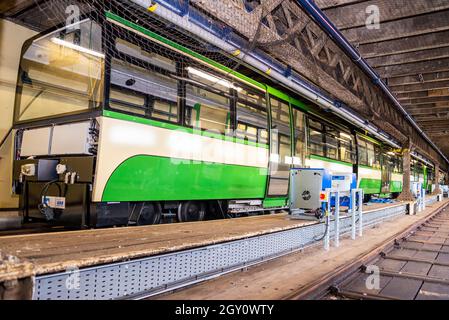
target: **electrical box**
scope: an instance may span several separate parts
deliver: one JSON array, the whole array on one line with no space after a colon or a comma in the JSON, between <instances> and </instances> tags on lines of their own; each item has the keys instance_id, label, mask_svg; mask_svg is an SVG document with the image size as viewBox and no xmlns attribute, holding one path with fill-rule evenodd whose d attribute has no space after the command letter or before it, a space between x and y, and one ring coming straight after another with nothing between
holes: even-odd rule
<instances>
[{"instance_id":1,"label":"electrical box","mask_svg":"<svg viewBox=\"0 0 449 320\"><path fill-rule=\"evenodd\" d=\"M297 209L314 210L319 209L322 205L322 191L331 188L331 176L327 170L323 169L318 169L300 168L300 169L291 169L290 190L290 209Z\"/></svg>"},{"instance_id":2,"label":"electrical box","mask_svg":"<svg viewBox=\"0 0 449 320\"><path fill-rule=\"evenodd\" d=\"M343 193L349 193L351 190L356 188L356 175L353 173L343 173L341 174L333 174L331 180L332 180L331 187L333 191L337 191Z\"/></svg>"},{"instance_id":3,"label":"electrical box","mask_svg":"<svg viewBox=\"0 0 449 320\"><path fill-rule=\"evenodd\" d=\"M23 134L20 154L22 157L37 156L42 156L49 155L51 134L52 128L50 127L46 127L44 128L32 129L24 131Z\"/></svg>"},{"instance_id":4,"label":"electrical box","mask_svg":"<svg viewBox=\"0 0 449 320\"><path fill-rule=\"evenodd\" d=\"M51 144L51 155L67 155L71 154L84 155L90 155L91 153L89 150L92 144L90 130L91 126L90 122L82 122L80 123L76 123L57 126L54 127L53 132Z\"/></svg>"},{"instance_id":5,"label":"electrical box","mask_svg":"<svg viewBox=\"0 0 449 320\"><path fill-rule=\"evenodd\" d=\"M25 130L23 134L20 152L21 157L43 156L64 155L92 155L91 148L95 143L93 140L91 130L91 124L90 120L85 122L73 123L35 129Z\"/></svg>"}]
</instances>

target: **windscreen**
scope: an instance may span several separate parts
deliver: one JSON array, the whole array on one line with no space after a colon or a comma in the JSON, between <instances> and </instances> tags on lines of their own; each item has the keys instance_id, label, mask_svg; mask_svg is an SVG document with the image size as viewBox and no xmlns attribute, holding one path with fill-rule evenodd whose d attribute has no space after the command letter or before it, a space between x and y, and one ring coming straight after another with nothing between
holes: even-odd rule
<instances>
[{"instance_id":1,"label":"windscreen","mask_svg":"<svg viewBox=\"0 0 449 320\"><path fill-rule=\"evenodd\" d=\"M27 121L86 111L100 106L102 102L104 81L104 54L102 48L102 36L101 27L96 23L88 19L50 33L35 40L25 48L20 65L15 117L16 122Z\"/></svg>"}]
</instances>

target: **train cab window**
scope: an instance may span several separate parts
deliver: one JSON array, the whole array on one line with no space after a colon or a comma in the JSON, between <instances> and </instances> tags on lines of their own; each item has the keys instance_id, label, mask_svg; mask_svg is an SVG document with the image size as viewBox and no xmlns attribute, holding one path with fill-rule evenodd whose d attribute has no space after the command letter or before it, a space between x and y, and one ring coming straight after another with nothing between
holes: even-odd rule
<instances>
[{"instance_id":1,"label":"train cab window","mask_svg":"<svg viewBox=\"0 0 449 320\"><path fill-rule=\"evenodd\" d=\"M59 29L36 39L24 48L20 63L20 72L17 90L15 121L25 121L62 115L67 114L84 112L102 105L103 101L105 55L102 45L102 27L95 22L90 20L84 20L78 22L70 28Z\"/></svg>"},{"instance_id":2,"label":"train cab window","mask_svg":"<svg viewBox=\"0 0 449 320\"><path fill-rule=\"evenodd\" d=\"M237 119L236 137L248 141L264 144L268 144L268 124L266 100L264 93L248 89L240 89L237 93L236 115Z\"/></svg>"}]
</instances>

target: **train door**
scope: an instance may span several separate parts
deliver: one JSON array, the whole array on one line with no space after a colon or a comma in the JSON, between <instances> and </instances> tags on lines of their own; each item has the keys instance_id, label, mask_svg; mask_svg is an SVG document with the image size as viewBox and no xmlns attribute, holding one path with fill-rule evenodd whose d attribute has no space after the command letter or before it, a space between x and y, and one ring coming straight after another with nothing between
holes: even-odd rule
<instances>
[{"instance_id":1,"label":"train door","mask_svg":"<svg viewBox=\"0 0 449 320\"><path fill-rule=\"evenodd\" d=\"M381 168L382 166L382 170L381 181L382 179L381 186L381 193L389 193L390 191L390 183L391 181L393 168L391 160L389 156L384 154L383 156L382 163Z\"/></svg>"},{"instance_id":2,"label":"train door","mask_svg":"<svg viewBox=\"0 0 449 320\"><path fill-rule=\"evenodd\" d=\"M270 149L269 178L267 192L267 197L287 197L289 188L289 173L292 163L292 157L291 148L292 150L291 136L290 119L291 121L290 104L274 97L270 96L271 111L270 144Z\"/></svg>"}]
</instances>

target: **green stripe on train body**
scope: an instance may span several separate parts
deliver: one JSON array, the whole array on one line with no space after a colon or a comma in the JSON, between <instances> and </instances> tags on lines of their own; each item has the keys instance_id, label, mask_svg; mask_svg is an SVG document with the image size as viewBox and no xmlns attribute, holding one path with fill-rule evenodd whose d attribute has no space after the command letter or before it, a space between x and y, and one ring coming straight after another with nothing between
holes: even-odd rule
<instances>
[{"instance_id":1,"label":"green stripe on train body","mask_svg":"<svg viewBox=\"0 0 449 320\"><path fill-rule=\"evenodd\" d=\"M279 208L286 207L287 205L287 198L283 197L281 198L265 198L263 202L263 208Z\"/></svg>"},{"instance_id":2,"label":"green stripe on train body","mask_svg":"<svg viewBox=\"0 0 449 320\"><path fill-rule=\"evenodd\" d=\"M363 189L364 194L380 194L381 190L381 181L380 179L376 179L362 178L359 185L359 188Z\"/></svg>"},{"instance_id":3,"label":"green stripe on train body","mask_svg":"<svg viewBox=\"0 0 449 320\"><path fill-rule=\"evenodd\" d=\"M128 159L115 170L109 179L103 192L102 201L155 201L188 200L239 199L264 199L267 179L267 169L217 163L209 163L198 161L140 155Z\"/></svg>"},{"instance_id":4,"label":"green stripe on train body","mask_svg":"<svg viewBox=\"0 0 449 320\"><path fill-rule=\"evenodd\" d=\"M397 193L402 192L402 182L400 181L391 181L390 184L390 192L393 193Z\"/></svg>"}]
</instances>

